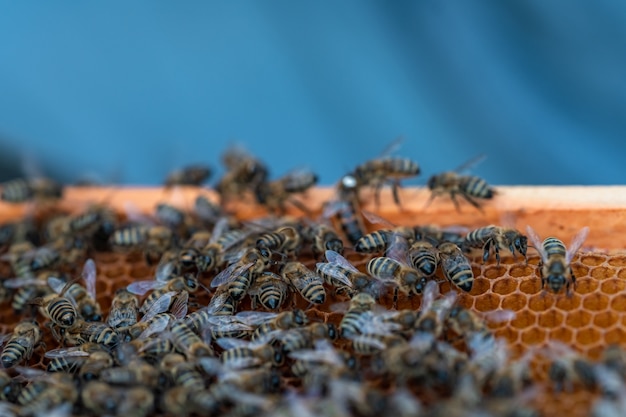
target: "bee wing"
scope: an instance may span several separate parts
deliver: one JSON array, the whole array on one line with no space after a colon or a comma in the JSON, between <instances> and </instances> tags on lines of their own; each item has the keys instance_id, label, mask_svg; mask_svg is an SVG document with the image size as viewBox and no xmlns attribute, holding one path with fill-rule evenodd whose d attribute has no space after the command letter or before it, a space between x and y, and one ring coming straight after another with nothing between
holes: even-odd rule
<instances>
[{"instance_id":1,"label":"bee wing","mask_svg":"<svg viewBox=\"0 0 626 417\"><path fill-rule=\"evenodd\" d=\"M573 258L585 241L588 235L589 231L589 227L583 227L577 234L573 239L572 242L567 250L566 255L566 263L569 264Z\"/></svg>"},{"instance_id":2,"label":"bee wing","mask_svg":"<svg viewBox=\"0 0 626 417\"><path fill-rule=\"evenodd\" d=\"M481 154L477 156L476 156L457 167L454 171L455 172L459 173L470 170L473 167L484 161L487 157L486 154Z\"/></svg>"},{"instance_id":3,"label":"bee wing","mask_svg":"<svg viewBox=\"0 0 626 417\"><path fill-rule=\"evenodd\" d=\"M386 251L385 256L399 262L400 264L408 265L408 255L409 245L405 237L398 233L394 233L392 236L391 242Z\"/></svg>"},{"instance_id":4,"label":"bee wing","mask_svg":"<svg viewBox=\"0 0 626 417\"><path fill-rule=\"evenodd\" d=\"M382 158L387 157L394 153L398 151L405 139L402 135L396 138L387 145L379 155L378 158Z\"/></svg>"},{"instance_id":5,"label":"bee wing","mask_svg":"<svg viewBox=\"0 0 626 417\"><path fill-rule=\"evenodd\" d=\"M127 287L127 291L133 294L143 296L149 291L163 287L164 283L159 281L151 280L147 280L145 281L139 281L131 283Z\"/></svg>"},{"instance_id":6,"label":"bee wing","mask_svg":"<svg viewBox=\"0 0 626 417\"><path fill-rule=\"evenodd\" d=\"M240 321L237 317L233 316L214 316L208 318L208 323L211 328L218 329L225 332L232 331L250 331L254 328Z\"/></svg>"},{"instance_id":7,"label":"bee wing","mask_svg":"<svg viewBox=\"0 0 626 417\"><path fill-rule=\"evenodd\" d=\"M499 310L495 310L486 312L481 314L483 318L493 323L500 323L510 321L515 319L516 314L513 310L505 309L501 309Z\"/></svg>"},{"instance_id":8,"label":"bee wing","mask_svg":"<svg viewBox=\"0 0 626 417\"><path fill-rule=\"evenodd\" d=\"M243 323L248 324L253 326L261 324L271 319L276 317L277 315L276 313L256 311L241 311L236 314L236 317L240 319Z\"/></svg>"},{"instance_id":9,"label":"bee wing","mask_svg":"<svg viewBox=\"0 0 626 417\"><path fill-rule=\"evenodd\" d=\"M23 278L10 278L2 281L2 285L6 288L10 288L12 289L19 288L27 286L44 286L49 284L45 281L34 277L25 277Z\"/></svg>"},{"instance_id":10,"label":"bee wing","mask_svg":"<svg viewBox=\"0 0 626 417\"><path fill-rule=\"evenodd\" d=\"M342 270L340 270L335 264L327 263L317 263L316 268L317 272L322 274L327 275L332 277L343 284L349 287L352 287L352 283Z\"/></svg>"},{"instance_id":11,"label":"bee wing","mask_svg":"<svg viewBox=\"0 0 626 417\"><path fill-rule=\"evenodd\" d=\"M331 263L337 264L354 272L359 272L357 268L355 267L346 259L340 254L334 251L330 250L326 250L325 253L326 258L330 264Z\"/></svg>"},{"instance_id":12,"label":"bee wing","mask_svg":"<svg viewBox=\"0 0 626 417\"><path fill-rule=\"evenodd\" d=\"M543 244L541 240L535 231L531 226L527 225L526 229L528 236L532 243L534 248L535 248L541 257L544 263L548 261L548 256L544 248L543 249Z\"/></svg>"},{"instance_id":13,"label":"bee wing","mask_svg":"<svg viewBox=\"0 0 626 417\"><path fill-rule=\"evenodd\" d=\"M432 280L427 283L425 288L423 292L420 309L422 311L427 311L431 309L433 304L435 300L440 294L438 284Z\"/></svg>"},{"instance_id":14,"label":"bee wing","mask_svg":"<svg viewBox=\"0 0 626 417\"><path fill-rule=\"evenodd\" d=\"M163 282L167 281L174 271L175 267L175 262L166 262L162 263L160 262L157 267L155 275L156 281Z\"/></svg>"},{"instance_id":15,"label":"bee wing","mask_svg":"<svg viewBox=\"0 0 626 417\"><path fill-rule=\"evenodd\" d=\"M229 221L228 217L220 217L215 224L212 231L211 236L209 240L209 243L215 243L222 234L227 230L229 225Z\"/></svg>"},{"instance_id":16,"label":"bee wing","mask_svg":"<svg viewBox=\"0 0 626 417\"><path fill-rule=\"evenodd\" d=\"M151 319L156 315L167 311L171 303L172 299L177 293L175 291L171 291L164 294L157 299L150 307L143 316L140 321L145 322Z\"/></svg>"},{"instance_id":17,"label":"bee wing","mask_svg":"<svg viewBox=\"0 0 626 417\"><path fill-rule=\"evenodd\" d=\"M164 332L169 326L171 320L168 315L168 320L156 320L149 324L147 328L143 330L143 331L138 337L138 339L145 339L151 336L151 335L159 333L160 334Z\"/></svg>"},{"instance_id":18,"label":"bee wing","mask_svg":"<svg viewBox=\"0 0 626 417\"><path fill-rule=\"evenodd\" d=\"M90 353L83 351L79 345L75 347L65 348L54 349L46 352L44 356L47 358L66 357L86 357L90 356Z\"/></svg>"},{"instance_id":19,"label":"bee wing","mask_svg":"<svg viewBox=\"0 0 626 417\"><path fill-rule=\"evenodd\" d=\"M392 229L396 227L396 225L389 221L390 220L385 219L374 213L364 210L362 210L362 214L363 216L369 223L374 224L379 224L383 226L385 228Z\"/></svg>"},{"instance_id":20,"label":"bee wing","mask_svg":"<svg viewBox=\"0 0 626 417\"><path fill-rule=\"evenodd\" d=\"M216 293L212 296L210 301L206 308L206 310L209 314L213 314L220 310L228 300L230 296L228 292L224 291L225 292Z\"/></svg>"},{"instance_id":21,"label":"bee wing","mask_svg":"<svg viewBox=\"0 0 626 417\"><path fill-rule=\"evenodd\" d=\"M217 338L216 341L219 346L226 350L235 348L240 347L245 347L249 346L250 342L245 340L235 338L227 337L223 337L221 338Z\"/></svg>"},{"instance_id":22,"label":"bee wing","mask_svg":"<svg viewBox=\"0 0 626 417\"><path fill-rule=\"evenodd\" d=\"M184 318L187 314L188 310L188 306L189 294L187 291L183 291L176 296L174 300L169 309L172 315L179 319Z\"/></svg>"},{"instance_id":23,"label":"bee wing","mask_svg":"<svg viewBox=\"0 0 626 417\"><path fill-rule=\"evenodd\" d=\"M143 213L141 211L136 205L129 201L125 201L124 204L124 210L127 218L130 222L137 223L144 225L155 226L156 224L153 218L147 216Z\"/></svg>"},{"instance_id":24,"label":"bee wing","mask_svg":"<svg viewBox=\"0 0 626 417\"><path fill-rule=\"evenodd\" d=\"M255 263L251 262L240 266L236 264L233 264L224 270L219 273L211 282L211 287L217 287L221 285L225 284L234 280L241 275L251 268Z\"/></svg>"},{"instance_id":25,"label":"bee wing","mask_svg":"<svg viewBox=\"0 0 626 417\"><path fill-rule=\"evenodd\" d=\"M85 262L82 273L82 277L85 282L87 292L92 299L96 301L96 275L97 277L96 265L93 259L90 258Z\"/></svg>"},{"instance_id":26,"label":"bee wing","mask_svg":"<svg viewBox=\"0 0 626 417\"><path fill-rule=\"evenodd\" d=\"M51 276L47 278L48 287L49 286L55 293L60 294L61 293L66 284L66 282L56 277Z\"/></svg>"},{"instance_id":27,"label":"bee wing","mask_svg":"<svg viewBox=\"0 0 626 417\"><path fill-rule=\"evenodd\" d=\"M297 290L301 291L309 285L314 283L315 284L323 285L323 280L317 275L311 271L310 272L298 276L291 279L291 282Z\"/></svg>"},{"instance_id":28,"label":"bee wing","mask_svg":"<svg viewBox=\"0 0 626 417\"><path fill-rule=\"evenodd\" d=\"M31 368L20 366L15 366L13 369L19 373L21 375L28 379L32 379L45 376L49 374L44 371L39 369Z\"/></svg>"}]
</instances>

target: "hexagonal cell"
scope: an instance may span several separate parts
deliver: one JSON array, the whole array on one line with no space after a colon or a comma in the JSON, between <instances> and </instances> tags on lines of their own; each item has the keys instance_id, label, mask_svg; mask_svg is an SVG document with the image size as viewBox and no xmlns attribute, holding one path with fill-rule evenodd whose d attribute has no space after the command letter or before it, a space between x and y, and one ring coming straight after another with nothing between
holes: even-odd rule
<instances>
[{"instance_id":1,"label":"hexagonal cell","mask_svg":"<svg viewBox=\"0 0 626 417\"><path fill-rule=\"evenodd\" d=\"M594 293L592 294L587 294L583 299L583 308L592 311L598 311L603 310L607 308L609 304L609 296L599 293Z\"/></svg>"},{"instance_id":2,"label":"hexagonal cell","mask_svg":"<svg viewBox=\"0 0 626 417\"><path fill-rule=\"evenodd\" d=\"M617 277L621 279L626 279L626 268L621 268L623 269L619 269L617 273Z\"/></svg>"},{"instance_id":3,"label":"hexagonal cell","mask_svg":"<svg viewBox=\"0 0 626 417\"><path fill-rule=\"evenodd\" d=\"M615 269L602 266L598 267L592 268L590 274L594 279L600 280L612 277L615 275Z\"/></svg>"},{"instance_id":4,"label":"hexagonal cell","mask_svg":"<svg viewBox=\"0 0 626 417\"><path fill-rule=\"evenodd\" d=\"M502 278L495 281L492 285L491 289L494 293L502 295L506 295L511 293L517 290L518 284L517 280L509 278Z\"/></svg>"},{"instance_id":5,"label":"hexagonal cell","mask_svg":"<svg viewBox=\"0 0 626 417\"><path fill-rule=\"evenodd\" d=\"M528 306L531 310L539 312L545 311L551 308L555 305L556 301L554 297L545 292L541 292L541 293L534 295L529 298Z\"/></svg>"},{"instance_id":6,"label":"hexagonal cell","mask_svg":"<svg viewBox=\"0 0 626 417\"><path fill-rule=\"evenodd\" d=\"M492 265L487 267L486 267L483 273L484 278L491 279L491 280L504 276L507 270L507 268L503 266L498 266Z\"/></svg>"},{"instance_id":7,"label":"hexagonal cell","mask_svg":"<svg viewBox=\"0 0 626 417\"><path fill-rule=\"evenodd\" d=\"M603 311L598 313L594 316L593 321L594 325L602 329L606 329L614 325L619 322L619 316L616 312L608 311Z\"/></svg>"},{"instance_id":8,"label":"hexagonal cell","mask_svg":"<svg viewBox=\"0 0 626 417\"><path fill-rule=\"evenodd\" d=\"M556 297L557 297L556 306L558 308L566 311L570 311L579 308L581 301L581 296L577 294L566 295L564 294L557 294Z\"/></svg>"},{"instance_id":9,"label":"hexagonal cell","mask_svg":"<svg viewBox=\"0 0 626 417\"><path fill-rule=\"evenodd\" d=\"M137 265L133 265L130 269L129 276L135 280L149 280L154 278L153 274L152 269L146 265L139 264Z\"/></svg>"},{"instance_id":10,"label":"hexagonal cell","mask_svg":"<svg viewBox=\"0 0 626 417\"><path fill-rule=\"evenodd\" d=\"M501 300L501 308L516 311L526 308L527 302L528 297L526 295L518 293L508 295Z\"/></svg>"},{"instance_id":11,"label":"hexagonal cell","mask_svg":"<svg viewBox=\"0 0 626 417\"><path fill-rule=\"evenodd\" d=\"M511 321L511 326L520 329L524 329L535 326L537 321L537 315L529 310L524 310L517 313L515 319Z\"/></svg>"},{"instance_id":12,"label":"hexagonal cell","mask_svg":"<svg viewBox=\"0 0 626 417\"><path fill-rule=\"evenodd\" d=\"M599 342L601 336L601 332L594 328L585 328L577 331L575 339L577 343L584 346L593 344Z\"/></svg>"},{"instance_id":13,"label":"hexagonal cell","mask_svg":"<svg viewBox=\"0 0 626 417\"><path fill-rule=\"evenodd\" d=\"M568 344L572 342L574 334L572 330L568 327L564 327L556 328L549 331L549 339L562 342Z\"/></svg>"},{"instance_id":14,"label":"hexagonal cell","mask_svg":"<svg viewBox=\"0 0 626 417\"><path fill-rule=\"evenodd\" d=\"M509 275L512 277L517 278L527 277L531 276L535 274L535 268L528 265L521 265L517 264L517 265L512 266L509 271Z\"/></svg>"},{"instance_id":15,"label":"hexagonal cell","mask_svg":"<svg viewBox=\"0 0 626 417\"><path fill-rule=\"evenodd\" d=\"M566 325L570 328L581 328L587 326L591 321L593 317L591 313L584 310L576 310L578 311L569 312L566 316Z\"/></svg>"},{"instance_id":16,"label":"hexagonal cell","mask_svg":"<svg viewBox=\"0 0 626 417\"><path fill-rule=\"evenodd\" d=\"M626 341L626 331L621 328L615 328L607 331L604 335L604 341L607 345L610 344L624 344Z\"/></svg>"},{"instance_id":17,"label":"hexagonal cell","mask_svg":"<svg viewBox=\"0 0 626 417\"><path fill-rule=\"evenodd\" d=\"M612 299L610 303L610 308L615 311L623 312L626 311L626 294L616 294Z\"/></svg>"},{"instance_id":18,"label":"hexagonal cell","mask_svg":"<svg viewBox=\"0 0 626 417\"><path fill-rule=\"evenodd\" d=\"M536 294L541 291L541 281L540 279L536 279L532 278L534 279L526 279L520 282L519 284L519 288L521 292L528 294Z\"/></svg>"},{"instance_id":19,"label":"hexagonal cell","mask_svg":"<svg viewBox=\"0 0 626 417\"><path fill-rule=\"evenodd\" d=\"M574 275L578 278L585 277L589 275L590 268L580 263L574 263L571 265Z\"/></svg>"},{"instance_id":20,"label":"hexagonal cell","mask_svg":"<svg viewBox=\"0 0 626 417\"><path fill-rule=\"evenodd\" d=\"M587 294L593 292L597 289L599 285L598 281L591 278L582 278L577 280L575 286L575 291L580 294Z\"/></svg>"},{"instance_id":21,"label":"hexagonal cell","mask_svg":"<svg viewBox=\"0 0 626 417\"><path fill-rule=\"evenodd\" d=\"M552 309L553 310L546 311L538 315L538 326L548 328L553 328L559 326L563 323L564 318L564 314L558 310Z\"/></svg>"},{"instance_id":22,"label":"hexagonal cell","mask_svg":"<svg viewBox=\"0 0 626 417\"><path fill-rule=\"evenodd\" d=\"M501 297L496 294L484 294L476 297L474 307L479 311L485 312L494 310L498 309L500 305L500 301Z\"/></svg>"},{"instance_id":23,"label":"hexagonal cell","mask_svg":"<svg viewBox=\"0 0 626 417\"><path fill-rule=\"evenodd\" d=\"M543 343L546 337L546 331L539 328L534 327L529 329L522 331L521 336L521 341L528 345L535 345Z\"/></svg>"},{"instance_id":24,"label":"hexagonal cell","mask_svg":"<svg viewBox=\"0 0 626 417\"><path fill-rule=\"evenodd\" d=\"M475 278L472 287L470 294L476 296L483 294L489 291L490 289L491 284L489 280L484 278Z\"/></svg>"},{"instance_id":25,"label":"hexagonal cell","mask_svg":"<svg viewBox=\"0 0 626 417\"><path fill-rule=\"evenodd\" d=\"M608 261L609 265L613 266L614 267L625 267L626 265L626 255L613 254L609 259Z\"/></svg>"},{"instance_id":26,"label":"hexagonal cell","mask_svg":"<svg viewBox=\"0 0 626 417\"><path fill-rule=\"evenodd\" d=\"M601 282L600 289L601 292L608 295L613 294L620 293L626 289L626 281L615 278L611 278Z\"/></svg>"},{"instance_id":27,"label":"hexagonal cell","mask_svg":"<svg viewBox=\"0 0 626 417\"><path fill-rule=\"evenodd\" d=\"M606 257L604 255L598 254L586 254L581 256L579 261L586 265L591 266L597 266L602 264L606 261Z\"/></svg>"}]
</instances>

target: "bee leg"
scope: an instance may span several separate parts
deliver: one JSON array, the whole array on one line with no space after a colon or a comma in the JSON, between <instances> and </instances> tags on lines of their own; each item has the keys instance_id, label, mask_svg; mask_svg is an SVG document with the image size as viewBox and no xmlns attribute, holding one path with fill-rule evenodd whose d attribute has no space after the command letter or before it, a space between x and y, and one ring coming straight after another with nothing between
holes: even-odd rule
<instances>
[{"instance_id":1,"label":"bee leg","mask_svg":"<svg viewBox=\"0 0 626 417\"><path fill-rule=\"evenodd\" d=\"M451 195L451 199L453 202L457 211L458 212L460 213L461 212L460 205L457 199L456 198L456 194L455 192L451 192L450 197Z\"/></svg>"},{"instance_id":2,"label":"bee leg","mask_svg":"<svg viewBox=\"0 0 626 417\"><path fill-rule=\"evenodd\" d=\"M399 191L400 185L398 180L396 180L391 183L392 189L393 198L396 205L400 208L402 208L401 205L399 198Z\"/></svg>"},{"instance_id":3,"label":"bee leg","mask_svg":"<svg viewBox=\"0 0 626 417\"><path fill-rule=\"evenodd\" d=\"M393 303L393 308L396 309L397 309L398 293L399 288L397 286L394 288Z\"/></svg>"},{"instance_id":4,"label":"bee leg","mask_svg":"<svg viewBox=\"0 0 626 417\"><path fill-rule=\"evenodd\" d=\"M476 208L480 211L484 213L484 211L480 204L471 197L465 193L461 193L461 194L465 199L467 201Z\"/></svg>"},{"instance_id":5,"label":"bee leg","mask_svg":"<svg viewBox=\"0 0 626 417\"><path fill-rule=\"evenodd\" d=\"M494 245L494 251L497 262L497 266L501 265L500 264L500 259L501 261L498 245Z\"/></svg>"},{"instance_id":6,"label":"bee leg","mask_svg":"<svg viewBox=\"0 0 626 417\"><path fill-rule=\"evenodd\" d=\"M490 253L491 240L488 240L485 244L483 248L483 264L486 263L489 257Z\"/></svg>"},{"instance_id":7,"label":"bee leg","mask_svg":"<svg viewBox=\"0 0 626 417\"><path fill-rule=\"evenodd\" d=\"M377 211L380 209L380 194L382 189L383 183L381 182L377 182L374 189L374 194L376 207Z\"/></svg>"},{"instance_id":8,"label":"bee leg","mask_svg":"<svg viewBox=\"0 0 626 417\"><path fill-rule=\"evenodd\" d=\"M312 213L303 203L298 200L294 198L293 199L289 199L288 201L297 208L309 216L313 215L312 214ZM283 212L284 214L284 209Z\"/></svg>"}]
</instances>

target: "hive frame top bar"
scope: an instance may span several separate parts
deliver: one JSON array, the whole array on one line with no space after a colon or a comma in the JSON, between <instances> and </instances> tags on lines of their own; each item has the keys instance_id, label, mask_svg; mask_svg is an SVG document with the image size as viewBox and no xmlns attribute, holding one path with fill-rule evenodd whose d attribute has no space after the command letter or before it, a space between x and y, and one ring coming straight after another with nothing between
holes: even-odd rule
<instances>
[{"instance_id":1,"label":"hive frame top bar","mask_svg":"<svg viewBox=\"0 0 626 417\"><path fill-rule=\"evenodd\" d=\"M472 228L492 224L511 226L523 231L530 224L542 237L555 236L563 239L567 244L579 229L588 225L591 230L584 248L597 249L626 249L626 186L501 186L493 200L483 202L483 212L462 201L459 213L448 197L438 197L427 207L430 191L424 188L404 188L400 192L401 208L395 205L388 189L382 191L380 207L376 207L367 192L363 193L364 201L372 201L362 208L398 225L411 224L437 224L443 226L461 226ZM179 187L175 190L144 187L65 187L64 200L60 202L60 207L72 211L84 210L89 204L107 203L122 212L128 201L141 212L151 212L157 203L163 202L191 208L195 198L200 192L216 200L216 194L211 190L192 187ZM335 193L332 187L318 187L307 192L305 196L298 198L317 215L321 210L322 203L333 198ZM264 210L251 202L232 204L229 208L233 210L244 220L266 214ZM19 219L27 212L28 206L0 203L0 220L7 221ZM298 209L290 207L289 214L302 215ZM384 227L375 224L373 228Z\"/></svg>"}]
</instances>

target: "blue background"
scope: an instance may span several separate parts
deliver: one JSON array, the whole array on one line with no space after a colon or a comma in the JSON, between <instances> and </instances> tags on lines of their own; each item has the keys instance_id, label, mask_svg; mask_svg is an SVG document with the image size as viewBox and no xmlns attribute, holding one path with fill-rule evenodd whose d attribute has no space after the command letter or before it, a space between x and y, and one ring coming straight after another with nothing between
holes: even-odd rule
<instances>
[{"instance_id":1,"label":"blue background","mask_svg":"<svg viewBox=\"0 0 626 417\"><path fill-rule=\"evenodd\" d=\"M68 182L93 173L103 180L115 179L128 183L157 184L170 169L191 162L207 162L217 168L220 154L230 143L240 143L269 163L275 176L295 167L311 167L320 173L322 182L329 184L360 162L378 155L396 136L406 138L399 154L420 161L424 175L415 182L424 183L428 175L452 168L483 152L489 157L473 171L495 184L623 184L626 130L626 2L614 1L444 1L440 0L300 2L272 1L202 2L135 1L131 2L0 2L0 152L4 179L19 172L21 159L37 159L43 172Z\"/></svg>"}]
</instances>

